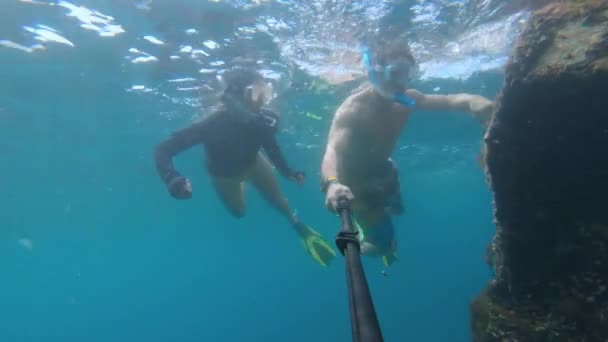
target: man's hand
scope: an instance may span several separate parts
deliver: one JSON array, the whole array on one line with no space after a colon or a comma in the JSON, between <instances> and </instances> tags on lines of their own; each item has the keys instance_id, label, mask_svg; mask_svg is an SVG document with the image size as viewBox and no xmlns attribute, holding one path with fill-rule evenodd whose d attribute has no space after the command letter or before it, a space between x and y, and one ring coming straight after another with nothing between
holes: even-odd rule
<instances>
[{"instance_id":1,"label":"man's hand","mask_svg":"<svg viewBox=\"0 0 608 342\"><path fill-rule=\"evenodd\" d=\"M469 102L469 109L473 116L478 118L485 119L489 118L492 113L494 109L494 103L486 98L480 96L476 96Z\"/></svg>"},{"instance_id":2,"label":"man's hand","mask_svg":"<svg viewBox=\"0 0 608 342\"><path fill-rule=\"evenodd\" d=\"M192 197L192 189L191 182L186 178L180 176L175 178L168 183L167 187L169 192L174 198L179 199L188 199Z\"/></svg>"},{"instance_id":3,"label":"man's hand","mask_svg":"<svg viewBox=\"0 0 608 342\"><path fill-rule=\"evenodd\" d=\"M349 201L352 201L354 198L354 196L349 188L346 186L337 182L333 182L335 183L331 183L327 189L327 192L325 204L328 209L334 213L337 209L338 205L338 201L343 198L345 198Z\"/></svg>"},{"instance_id":4,"label":"man's hand","mask_svg":"<svg viewBox=\"0 0 608 342\"><path fill-rule=\"evenodd\" d=\"M305 179L305 173L300 171L294 171L296 172L291 172L291 174L287 177L289 180L294 182L300 185L302 185Z\"/></svg>"}]
</instances>

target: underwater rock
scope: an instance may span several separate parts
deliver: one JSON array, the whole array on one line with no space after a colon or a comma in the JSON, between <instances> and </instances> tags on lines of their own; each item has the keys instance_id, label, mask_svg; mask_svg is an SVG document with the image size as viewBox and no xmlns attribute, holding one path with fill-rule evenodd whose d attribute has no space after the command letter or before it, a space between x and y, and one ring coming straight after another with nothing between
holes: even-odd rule
<instances>
[{"instance_id":1,"label":"underwater rock","mask_svg":"<svg viewBox=\"0 0 608 342\"><path fill-rule=\"evenodd\" d=\"M496 233L489 249L494 276L486 290L471 303L471 325L474 341L608 341L608 38L608 1L603 0L556 1L533 13L505 69L505 83L497 101L497 106L485 137L485 168L488 181L494 193L494 209Z\"/></svg>"}]
</instances>

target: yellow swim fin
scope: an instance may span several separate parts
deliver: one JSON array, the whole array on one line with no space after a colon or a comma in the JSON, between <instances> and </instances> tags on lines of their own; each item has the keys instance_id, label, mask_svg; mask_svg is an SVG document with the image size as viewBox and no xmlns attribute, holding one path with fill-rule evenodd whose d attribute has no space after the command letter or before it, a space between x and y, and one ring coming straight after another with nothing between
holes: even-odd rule
<instances>
[{"instance_id":1,"label":"yellow swim fin","mask_svg":"<svg viewBox=\"0 0 608 342\"><path fill-rule=\"evenodd\" d=\"M306 251L323 267L327 267L331 261L335 258L336 254L331 245L322 238L321 234L309 227L301 226L303 232L300 233L300 237L303 245Z\"/></svg>"},{"instance_id":2,"label":"yellow swim fin","mask_svg":"<svg viewBox=\"0 0 608 342\"><path fill-rule=\"evenodd\" d=\"M382 260L384 265L387 267L391 266L392 264L398 260L397 255L396 253L390 253L390 254L382 256Z\"/></svg>"}]
</instances>

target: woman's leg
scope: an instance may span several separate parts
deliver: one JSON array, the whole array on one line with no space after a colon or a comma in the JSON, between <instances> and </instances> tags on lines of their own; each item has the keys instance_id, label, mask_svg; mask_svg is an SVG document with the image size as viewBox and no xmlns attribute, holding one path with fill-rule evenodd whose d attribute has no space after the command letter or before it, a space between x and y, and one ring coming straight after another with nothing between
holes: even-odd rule
<instances>
[{"instance_id":1,"label":"woman's leg","mask_svg":"<svg viewBox=\"0 0 608 342\"><path fill-rule=\"evenodd\" d=\"M260 153L257 158L256 162L248 174L248 179L260 193L264 198L267 201L290 221L294 225L298 223L297 219L294 214L293 214L286 198L282 193L270 162Z\"/></svg>"},{"instance_id":2,"label":"woman's leg","mask_svg":"<svg viewBox=\"0 0 608 342\"><path fill-rule=\"evenodd\" d=\"M263 155L259 154L255 165L248 174L248 180L253 184L263 197L291 222L294 229L304 244L306 251L320 264L325 267L335 258L336 254L333 250L330 244L323 240L320 234L298 220L296 216L292 213L287 200L281 191L277 180L270 163Z\"/></svg>"},{"instance_id":3,"label":"woman's leg","mask_svg":"<svg viewBox=\"0 0 608 342\"><path fill-rule=\"evenodd\" d=\"M222 201L227 210L235 217L240 218L244 217L245 213L245 207L244 184L240 179L232 178L212 177L212 183L216 192Z\"/></svg>"}]
</instances>

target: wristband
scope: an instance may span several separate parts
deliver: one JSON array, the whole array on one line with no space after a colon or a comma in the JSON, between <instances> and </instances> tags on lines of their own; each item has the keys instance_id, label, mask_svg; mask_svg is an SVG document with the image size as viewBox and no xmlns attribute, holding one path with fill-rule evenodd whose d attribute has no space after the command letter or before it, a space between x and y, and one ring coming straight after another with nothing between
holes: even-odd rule
<instances>
[{"instance_id":1,"label":"wristband","mask_svg":"<svg viewBox=\"0 0 608 342\"><path fill-rule=\"evenodd\" d=\"M338 183L338 178L334 176L331 176L326 178L321 181L321 190L323 193L327 193L327 191L330 185L334 183Z\"/></svg>"}]
</instances>

